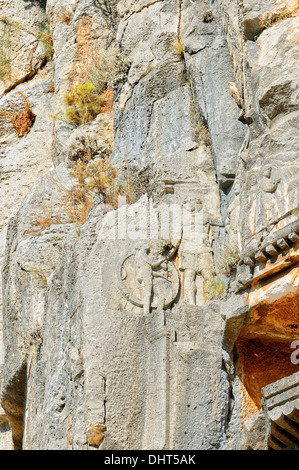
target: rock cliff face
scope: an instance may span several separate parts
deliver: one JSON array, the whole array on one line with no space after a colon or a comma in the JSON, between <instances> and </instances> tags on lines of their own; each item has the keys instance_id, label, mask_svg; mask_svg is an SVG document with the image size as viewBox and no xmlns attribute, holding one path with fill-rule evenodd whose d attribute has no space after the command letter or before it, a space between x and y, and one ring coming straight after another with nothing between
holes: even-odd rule
<instances>
[{"instance_id":1,"label":"rock cliff face","mask_svg":"<svg viewBox=\"0 0 299 470\"><path fill-rule=\"evenodd\" d=\"M299 6L297 0L118 0L0 0L0 251L2 279L0 334L1 362L0 449L280 449L299 444L299 400L283 391L298 388L299 378L299 184ZM280 392L279 413L273 418L271 397Z\"/></svg>"}]
</instances>

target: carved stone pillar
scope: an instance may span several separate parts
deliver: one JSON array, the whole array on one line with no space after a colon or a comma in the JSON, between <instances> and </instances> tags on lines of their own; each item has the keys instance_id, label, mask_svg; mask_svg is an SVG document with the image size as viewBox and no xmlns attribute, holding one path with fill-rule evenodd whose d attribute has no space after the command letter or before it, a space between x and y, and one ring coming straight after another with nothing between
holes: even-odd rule
<instances>
[{"instance_id":1,"label":"carved stone pillar","mask_svg":"<svg viewBox=\"0 0 299 470\"><path fill-rule=\"evenodd\" d=\"M147 402L145 414L145 427L144 434L143 449L148 450L160 450L169 448L169 360L170 332L165 323L165 313L161 310L150 316L145 317L145 331L147 342Z\"/></svg>"}]
</instances>

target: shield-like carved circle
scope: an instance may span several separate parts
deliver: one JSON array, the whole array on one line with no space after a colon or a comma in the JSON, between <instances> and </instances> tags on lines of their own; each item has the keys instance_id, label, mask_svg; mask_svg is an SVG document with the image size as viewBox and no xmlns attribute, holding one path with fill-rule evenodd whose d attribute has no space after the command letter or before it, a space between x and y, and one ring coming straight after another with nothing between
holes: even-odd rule
<instances>
[{"instance_id":1,"label":"shield-like carved circle","mask_svg":"<svg viewBox=\"0 0 299 470\"><path fill-rule=\"evenodd\" d=\"M151 307L156 309L159 302L159 298L163 295L164 303L164 309L169 307L174 302L178 295L180 283L177 269L171 261L165 260L165 267L152 268L152 296ZM119 265L118 278L121 290L124 296L133 304L139 307L143 307L143 278L138 269L138 263L135 257L135 253L128 253L122 260Z\"/></svg>"}]
</instances>

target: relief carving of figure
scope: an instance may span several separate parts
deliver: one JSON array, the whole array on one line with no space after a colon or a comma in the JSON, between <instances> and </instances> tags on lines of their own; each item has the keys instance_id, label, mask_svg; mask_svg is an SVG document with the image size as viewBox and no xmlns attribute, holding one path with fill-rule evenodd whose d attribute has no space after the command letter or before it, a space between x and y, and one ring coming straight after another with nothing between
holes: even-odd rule
<instances>
[{"instance_id":1,"label":"relief carving of figure","mask_svg":"<svg viewBox=\"0 0 299 470\"><path fill-rule=\"evenodd\" d=\"M136 281L142 289L143 309L145 314L150 313L152 294L157 294L158 302L157 309L164 309L165 295L162 287L158 282L154 289L154 277L158 277L167 281L169 277L168 264L168 260L163 257L155 258L151 253L150 247L145 247L135 254L136 272Z\"/></svg>"},{"instance_id":2,"label":"relief carving of figure","mask_svg":"<svg viewBox=\"0 0 299 470\"><path fill-rule=\"evenodd\" d=\"M273 170L271 166L267 166L264 170L263 175L263 177L261 181L261 187L265 193L271 193L275 192L281 180L281 178L274 178L273 175Z\"/></svg>"},{"instance_id":3,"label":"relief carving of figure","mask_svg":"<svg viewBox=\"0 0 299 470\"><path fill-rule=\"evenodd\" d=\"M197 273L195 269L186 268L185 271L185 280L184 284L185 294L185 299L188 304L192 305L196 305L196 301L197 289L196 281Z\"/></svg>"},{"instance_id":4,"label":"relief carving of figure","mask_svg":"<svg viewBox=\"0 0 299 470\"><path fill-rule=\"evenodd\" d=\"M213 275L213 270L214 270L211 250L208 246L204 246L197 254L182 251L180 254L180 270L184 272L183 297L185 302L190 305L204 305L205 301L205 286L210 282Z\"/></svg>"},{"instance_id":5,"label":"relief carving of figure","mask_svg":"<svg viewBox=\"0 0 299 470\"><path fill-rule=\"evenodd\" d=\"M260 229L263 228L262 224L266 227L270 224L274 222L278 216L279 210L277 198L277 194L274 194L278 188L281 178L279 177L275 177L272 166L268 165L263 169L263 176L260 182L260 189L261 191L259 203L260 203L260 209L258 215L260 223Z\"/></svg>"},{"instance_id":6,"label":"relief carving of figure","mask_svg":"<svg viewBox=\"0 0 299 470\"><path fill-rule=\"evenodd\" d=\"M145 245L139 248L135 253L131 253L124 258L121 263L119 276L121 285L122 292L130 302L142 308L145 315L151 312L151 308L162 310L171 305L177 296L179 289L179 279L177 271L171 259L177 251L178 245L165 254L160 254L153 247Z\"/></svg>"}]
</instances>

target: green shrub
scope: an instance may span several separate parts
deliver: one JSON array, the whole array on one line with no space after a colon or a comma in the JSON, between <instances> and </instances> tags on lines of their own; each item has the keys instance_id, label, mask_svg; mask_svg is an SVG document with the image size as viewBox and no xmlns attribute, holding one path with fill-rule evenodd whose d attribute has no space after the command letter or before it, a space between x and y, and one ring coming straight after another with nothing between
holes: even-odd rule
<instances>
[{"instance_id":1,"label":"green shrub","mask_svg":"<svg viewBox=\"0 0 299 470\"><path fill-rule=\"evenodd\" d=\"M66 117L67 121L77 126L91 122L101 111L101 105L103 105L103 99L95 90L95 86L92 82L88 81L75 87L69 94L64 94L64 101L67 106L66 113Z\"/></svg>"},{"instance_id":2,"label":"green shrub","mask_svg":"<svg viewBox=\"0 0 299 470\"><path fill-rule=\"evenodd\" d=\"M217 277L215 277L207 286L207 300L223 299L225 295L226 289L226 288L225 284L223 280Z\"/></svg>"}]
</instances>

